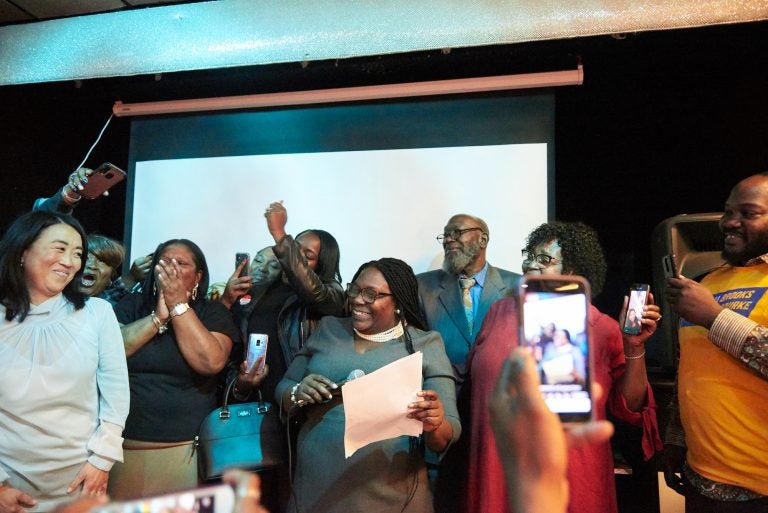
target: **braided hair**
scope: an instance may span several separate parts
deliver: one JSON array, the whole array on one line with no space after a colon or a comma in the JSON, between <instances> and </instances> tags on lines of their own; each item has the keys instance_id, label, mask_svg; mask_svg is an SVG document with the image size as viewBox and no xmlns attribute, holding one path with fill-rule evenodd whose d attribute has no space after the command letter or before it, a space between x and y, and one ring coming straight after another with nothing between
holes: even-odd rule
<instances>
[{"instance_id":1,"label":"braided hair","mask_svg":"<svg viewBox=\"0 0 768 513\"><path fill-rule=\"evenodd\" d=\"M399 259L387 257L365 263L356 272L352 281L356 280L363 271L372 267L380 271L387 282L395 301L396 307L402 312L396 316L405 323L421 330L427 330L427 324L423 318L419 304L418 293L418 283L411 267L405 262ZM414 352L411 335L405 330L406 346L410 354Z\"/></svg>"}]
</instances>

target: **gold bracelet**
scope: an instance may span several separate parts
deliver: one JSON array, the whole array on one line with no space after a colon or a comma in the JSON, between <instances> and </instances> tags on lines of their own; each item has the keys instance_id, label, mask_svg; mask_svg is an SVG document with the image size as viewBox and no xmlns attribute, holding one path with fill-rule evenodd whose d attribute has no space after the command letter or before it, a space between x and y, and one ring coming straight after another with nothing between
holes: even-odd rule
<instances>
[{"instance_id":1,"label":"gold bracelet","mask_svg":"<svg viewBox=\"0 0 768 513\"><path fill-rule=\"evenodd\" d=\"M633 360L640 359L644 357L646 353L645 349L640 355L634 356L629 356L625 354L624 355L626 360Z\"/></svg>"}]
</instances>

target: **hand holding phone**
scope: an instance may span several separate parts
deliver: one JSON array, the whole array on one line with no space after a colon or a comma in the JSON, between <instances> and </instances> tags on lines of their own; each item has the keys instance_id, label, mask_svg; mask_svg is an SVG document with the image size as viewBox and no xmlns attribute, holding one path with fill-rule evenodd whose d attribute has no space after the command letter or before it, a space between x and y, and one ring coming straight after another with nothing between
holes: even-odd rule
<instances>
[{"instance_id":1,"label":"hand holding phone","mask_svg":"<svg viewBox=\"0 0 768 513\"><path fill-rule=\"evenodd\" d=\"M227 484L205 487L174 493L122 502L114 502L93 510L94 513L129 513L136 512L159 513L169 511L185 511L197 513L232 513L235 503L235 497L233 487Z\"/></svg>"},{"instance_id":2,"label":"hand holding phone","mask_svg":"<svg viewBox=\"0 0 768 513\"><path fill-rule=\"evenodd\" d=\"M622 321L622 331L627 334L636 335L640 334L642 328L643 310L648 300L648 296L650 288L648 284L642 284L638 283L631 286L629 291L628 298L621 316Z\"/></svg>"},{"instance_id":3,"label":"hand holding phone","mask_svg":"<svg viewBox=\"0 0 768 513\"><path fill-rule=\"evenodd\" d=\"M243 267L240 270L238 277L243 277L249 275L249 269L250 257L249 253L245 252L237 252L235 260L235 269L237 270L244 263Z\"/></svg>"},{"instance_id":4,"label":"hand holding phone","mask_svg":"<svg viewBox=\"0 0 768 513\"><path fill-rule=\"evenodd\" d=\"M89 199L94 199L105 193L114 185L125 179L126 174L123 170L108 162L101 165L90 174L86 176L86 181L81 187L73 191Z\"/></svg>"},{"instance_id":5,"label":"hand holding phone","mask_svg":"<svg viewBox=\"0 0 768 513\"><path fill-rule=\"evenodd\" d=\"M257 374L261 374L263 372L266 361L266 354L268 343L268 334L252 333L249 336L246 358L246 372L249 373L253 370L254 365L258 363L258 367L255 369Z\"/></svg>"},{"instance_id":6,"label":"hand holding phone","mask_svg":"<svg viewBox=\"0 0 768 513\"><path fill-rule=\"evenodd\" d=\"M519 291L521 314L520 338L522 346L529 347L534 357L541 380L540 390L549 409L558 414L563 422L585 422L593 419L593 403L591 393L591 336L588 319L590 301L589 285L585 279L579 276L537 275L522 277Z\"/></svg>"},{"instance_id":7,"label":"hand holding phone","mask_svg":"<svg viewBox=\"0 0 768 513\"><path fill-rule=\"evenodd\" d=\"M675 258L675 254L669 254L662 257L662 265L665 278L679 278L679 275Z\"/></svg>"}]
</instances>

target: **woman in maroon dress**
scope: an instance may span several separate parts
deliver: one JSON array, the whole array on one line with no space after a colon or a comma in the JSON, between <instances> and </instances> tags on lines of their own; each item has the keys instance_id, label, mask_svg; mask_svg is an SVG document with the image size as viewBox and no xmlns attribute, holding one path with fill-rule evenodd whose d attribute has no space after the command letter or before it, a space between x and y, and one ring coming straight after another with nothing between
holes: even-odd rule
<instances>
[{"instance_id":1,"label":"woman in maroon dress","mask_svg":"<svg viewBox=\"0 0 768 513\"><path fill-rule=\"evenodd\" d=\"M488 410L488 402L503 363L514 347L518 347L518 308L516 298L508 297L494 304L489 311L468 358L471 382L470 452L468 476L468 513L509 512L503 471L492 434ZM589 312L589 321L593 335L594 379L603 387L604 395L595 402L596 419L605 419L607 407L614 417L643 428L643 449L646 459L661 447L656 420L654 399L647 380L644 359L644 343L655 330L660 316L658 307L651 302L644 309L641 334L637 335L622 334L617 322L592 306ZM589 227L580 223L553 222L541 225L530 234L524 254L523 271L527 274L571 274L583 276L589 280L593 295L599 294L604 283L606 266L596 233ZM617 513L613 468L613 461L610 443L606 443L571 449L568 456L568 479L570 487L569 513Z\"/></svg>"}]
</instances>

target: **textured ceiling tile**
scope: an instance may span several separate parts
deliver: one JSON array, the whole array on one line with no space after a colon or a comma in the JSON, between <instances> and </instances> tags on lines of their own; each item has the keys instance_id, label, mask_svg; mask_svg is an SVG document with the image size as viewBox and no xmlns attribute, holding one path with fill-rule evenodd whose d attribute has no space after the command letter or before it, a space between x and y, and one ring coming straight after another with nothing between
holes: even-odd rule
<instances>
[{"instance_id":1,"label":"textured ceiling tile","mask_svg":"<svg viewBox=\"0 0 768 513\"><path fill-rule=\"evenodd\" d=\"M125 4L119 0L13 0L17 5L38 18L49 18L89 14L124 8Z\"/></svg>"},{"instance_id":2,"label":"textured ceiling tile","mask_svg":"<svg viewBox=\"0 0 768 513\"><path fill-rule=\"evenodd\" d=\"M568 3L549 0L493 0L470 2L463 0L357 0L295 0L287 3L268 0L224 0L209 2L174 5L0 27L0 85L195 70L332 59L554 39L754 21L768 19L768 0L688 0L664 1L574 0Z\"/></svg>"},{"instance_id":3,"label":"textured ceiling tile","mask_svg":"<svg viewBox=\"0 0 768 513\"><path fill-rule=\"evenodd\" d=\"M0 0L0 24L32 20L33 18L5 0Z\"/></svg>"}]
</instances>

